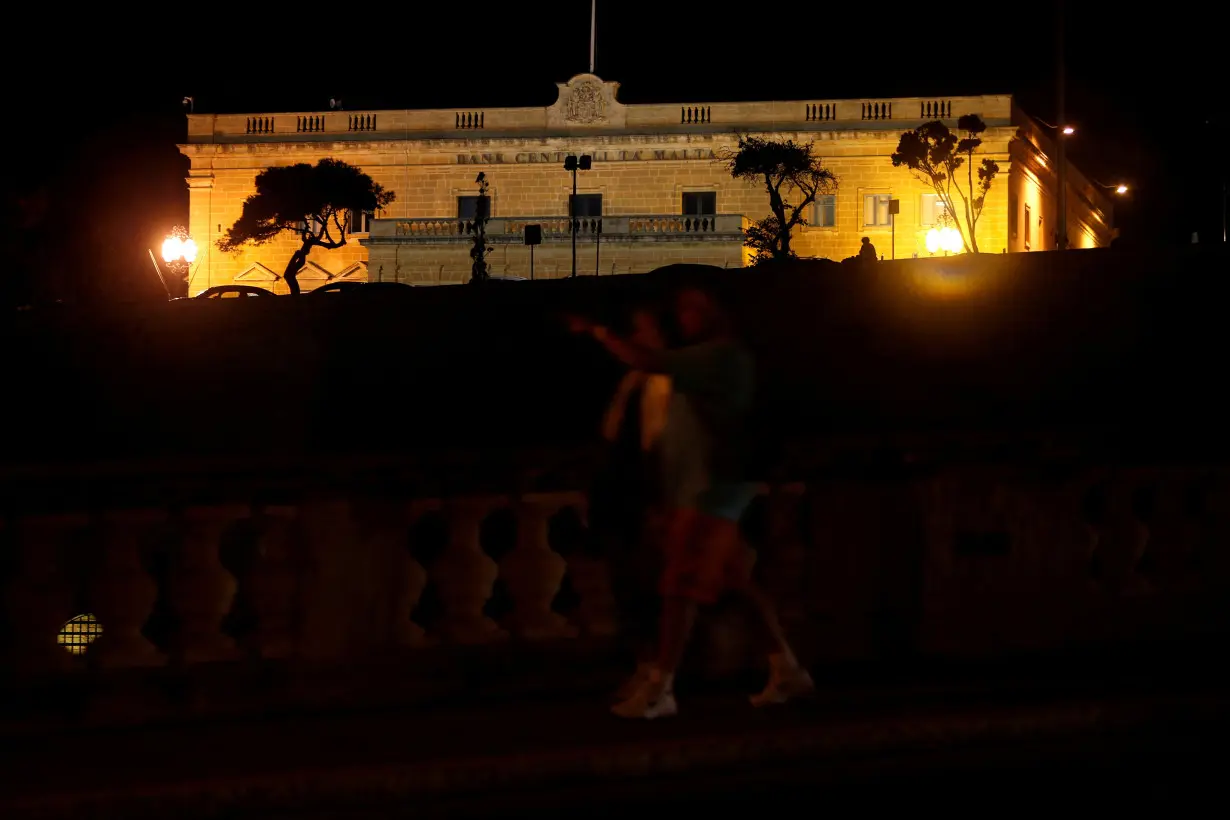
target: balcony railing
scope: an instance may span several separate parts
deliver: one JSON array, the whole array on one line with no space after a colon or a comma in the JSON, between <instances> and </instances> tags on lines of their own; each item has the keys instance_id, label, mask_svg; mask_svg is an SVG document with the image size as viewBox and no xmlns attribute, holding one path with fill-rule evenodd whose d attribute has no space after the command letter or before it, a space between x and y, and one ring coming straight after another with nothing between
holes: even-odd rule
<instances>
[{"instance_id":1,"label":"balcony railing","mask_svg":"<svg viewBox=\"0 0 1230 820\"><path fill-rule=\"evenodd\" d=\"M577 235L592 238L599 234L611 241L700 240L717 240L742 241L748 218L738 214L720 214L707 216L663 215L638 215L591 217L577 217L575 221ZM379 219L373 221L368 242L444 241L471 241L475 226L473 220L435 218ZM544 242L568 240L571 236L568 216L514 216L489 219L486 228L487 237L494 243L521 242L527 225L541 225Z\"/></svg>"},{"instance_id":2,"label":"balcony railing","mask_svg":"<svg viewBox=\"0 0 1230 820\"><path fill-rule=\"evenodd\" d=\"M729 103L688 103L638 104L622 106L627 115L623 128L667 133L710 129L726 132L739 127L807 128L834 127L857 123L860 128L899 129L904 122L958 117L967 113L978 113L989 124L1009 121L1011 100L1010 96L986 95L948 98L903 97L844 100L823 99ZM550 107L514 108L304 112L189 115L189 142L225 142L234 137L278 141L311 140L327 134L346 139L404 139L409 134L449 135L464 139L495 132L531 133L549 130Z\"/></svg>"}]
</instances>

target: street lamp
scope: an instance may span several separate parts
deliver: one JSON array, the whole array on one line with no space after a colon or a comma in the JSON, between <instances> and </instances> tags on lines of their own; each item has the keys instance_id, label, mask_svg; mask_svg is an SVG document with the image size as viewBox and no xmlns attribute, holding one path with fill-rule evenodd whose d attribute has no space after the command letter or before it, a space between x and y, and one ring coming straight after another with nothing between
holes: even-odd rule
<instances>
[{"instance_id":1,"label":"street lamp","mask_svg":"<svg viewBox=\"0 0 1230 820\"><path fill-rule=\"evenodd\" d=\"M1039 123L1060 135L1056 143L1056 152L1057 156L1056 171L1057 190L1056 194L1058 214L1057 218L1056 247L1061 250L1067 250L1067 173L1066 146L1063 137L1075 135L1076 127L1065 123L1057 126L1035 117ZM1065 118L1063 106L1064 102L1064 87L1062 51L1062 20L1060 26L1060 64L1058 77L1059 83L1059 113L1061 124Z\"/></svg>"},{"instance_id":2,"label":"street lamp","mask_svg":"<svg viewBox=\"0 0 1230 820\"><path fill-rule=\"evenodd\" d=\"M960 232L949 224L950 218L946 210L939 218L939 224L929 230L925 238L925 245L929 254L933 255L938 252L943 251L946 255L960 253L964 247L964 241Z\"/></svg>"},{"instance_id":3,"label":"street lamp","mask_svg":"<svg viewBox=\"0 0 1230 820\"><path fill-rule=\"evenodd\" d=\"M929 253L933 255L942 250L946 255L950 253L957 254L963 249L963 242L959 231L949 226L930 229L925 238L926 247Z\"/></svg>"},{"instance_id":4,"label":"street lamp","mask_svg":"<svg viewBox=\"0 0 1230 820\"><path fill-rule=\"evenodd\" d=\"M1109 190L1118 195L1125 195L1130 191L1129 186L1123 183L1111 184L1106 184L1091 178L1091 181L1103 188Z\"/></svg>"},{"instance_id":5,"label":"street lamp","mask_svg":"<svg viewBox=\"0 0 1230 820\"><path fill-rule=\"evenodd\" d=\"M162 245L162 256L169 269L181 280L187 285L189 272L192 264L196 261L198 250L196 243L189 235L185 227L176 225Z\"/></svg>"},{"instance_id":6,"label":"street lamp","mask_svg":"<svg viewBox=\"0 0 1230 820\"><path fill-rule=\"evenodd\" d=\"M589 154L578 157L571 154L565 157L564 169L572 172L572 193L569 204L570 228L572 236L572 263L571 276L575 279L577 270L576 261L576 236L578 227L575 213L577 194L577 170L589 171L592 166L592 158Z\"/></svg>"},{"instance_id":7,"label":"street lamp","mask_svg":"<svg viewBox=\"0 0 1230 820\"><path fill-rule=\"evenodd\" d=\"M1040 124L1047 128L1060 133L1066 136L1071 136L1076 133L1076 128L1072 125L1068 124L1061 127L1050 123L1035 116L1035 120Z\"/></svg>"}]
</instances>

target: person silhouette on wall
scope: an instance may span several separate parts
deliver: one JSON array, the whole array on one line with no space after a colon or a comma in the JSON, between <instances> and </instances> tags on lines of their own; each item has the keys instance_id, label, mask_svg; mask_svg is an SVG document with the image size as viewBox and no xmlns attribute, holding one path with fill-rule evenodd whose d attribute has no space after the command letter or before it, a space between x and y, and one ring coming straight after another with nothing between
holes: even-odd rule
<instances>
[{"instance_id":1,"label":"person silhouette on wall","mask_svg":"<svg viewBox=\"0 0 1230 820\"><path fill-rule=\"evenodd\" d=\"M858 256L860 262L874 262L878 261L878 253L868 237L862 237L862 244Z\"/></svg>"}]
</instances>

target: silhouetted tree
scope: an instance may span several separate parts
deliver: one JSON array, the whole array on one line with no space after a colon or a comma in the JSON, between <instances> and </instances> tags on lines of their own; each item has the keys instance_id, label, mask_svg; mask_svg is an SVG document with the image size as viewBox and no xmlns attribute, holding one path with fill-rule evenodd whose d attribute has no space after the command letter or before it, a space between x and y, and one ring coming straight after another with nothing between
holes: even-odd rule
<instances>
[{"instance_id":1,"label":"silhouetted tree","mask_svg":"<svg viewBox=\"0 0 1230 820\"><path fill-rule=\"evenodd\" d=\"M394 201L395 193L386 190L357 168L339 160L326 157L314 166L305 163L265 169L255 178L256 192L245 200L241 215L216 245L224 252L234 251L246 243L265 244L284 232L295 232L302 240L285 269L284 276L292 294L300 294L297 277L313 247L335 249L345 245L353 213L373 213Z\"/></svg>"},{"instance_id":2,"label":"silhouetted tree","mask_svg":"<svg viewBox=\"0 0 1230 820\"><path fill-rule=\"evenodd\" d=\"M754 250L756 261L785 259L795 255L791 247L792 232L795 227L807 225L806 212L819 195L831 193L837 189L837 177L820 165L820 159L814 155L812 143L800 144L790 140L775 140L740 134L737 147L721 155L733 177L764 185L768 193L771 215L746 228L746 246Z\"/></svg>"},{"instance_id":3,"label":"silhouetted tree","mask_svg":"<svg viewBox=\"0 0 1230 820\"><path fill-rule=\"evenodd\" d=\"M894 167L906 166L916 178L930 186L942 202L960 234L967 251L977 253L976 228L988 193L1000 169L998 163L985 157L978 166L975 182L975 153L982 144L980 135L988 128L978 115L968 114L958 118L958 129L964 136L955 135L940 121L929 122L901 135L897 151L890 156ZM966 181L963 189L959 173L964 165ZM955 207L954 192L963 207L959 210Z\"/></svg>"}]
</instances>

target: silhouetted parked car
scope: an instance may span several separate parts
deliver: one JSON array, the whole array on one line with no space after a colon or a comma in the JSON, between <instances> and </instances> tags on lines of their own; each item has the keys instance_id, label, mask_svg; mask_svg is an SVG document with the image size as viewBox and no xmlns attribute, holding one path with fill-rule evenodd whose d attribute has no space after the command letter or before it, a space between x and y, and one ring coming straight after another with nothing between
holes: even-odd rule
<instances>
[{"instance_id":1,"label":"silhouetted parked car","mask_svg":"<svg viewBox=\"0 0 1230 820\"><path fill-rule=\"evenodd\" d=\"M266 289L254 286L231 284L211 287L191 299L206 299L262 297L273 297L277 295Z\"/></svg>"},{"instance_id":2,"label":"silhouetted parked car","mask_svg":"<svg viewBox=\"0 0 1230 820\"><path fill-rule=\"evenodd\" d=\"M332 282L312 290L311 294L349 293L361 291L368 293L396 291L407 288L411 288L415 286L406 283L394 282L363 282L344 281L340 282Z\"/></svg>"}]
</instances>

